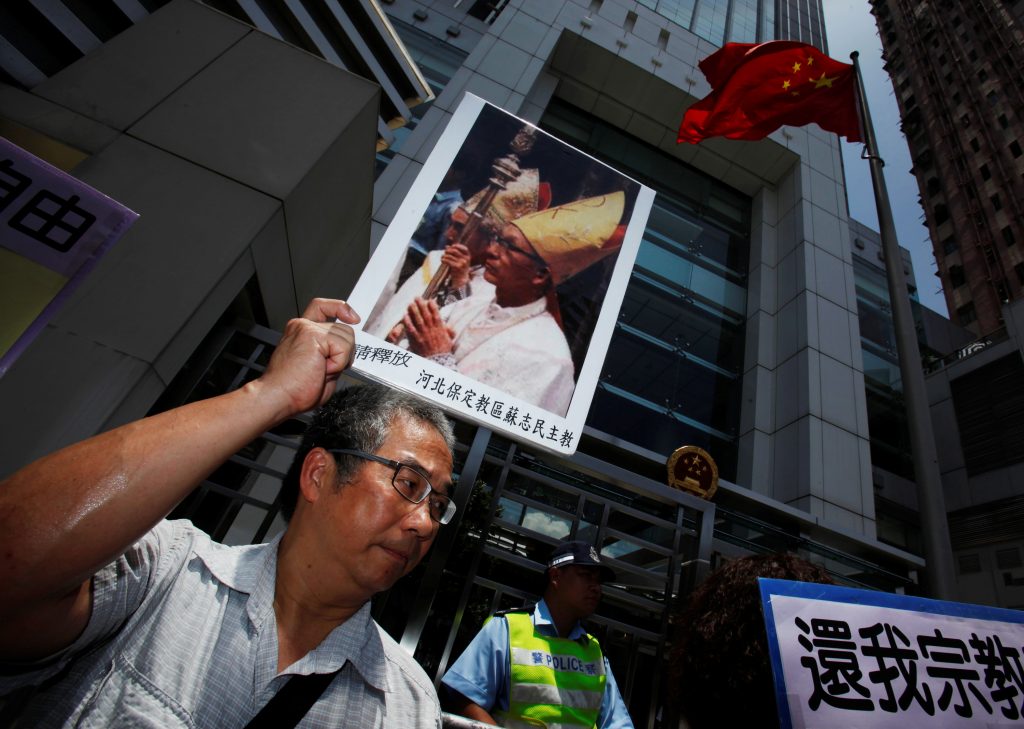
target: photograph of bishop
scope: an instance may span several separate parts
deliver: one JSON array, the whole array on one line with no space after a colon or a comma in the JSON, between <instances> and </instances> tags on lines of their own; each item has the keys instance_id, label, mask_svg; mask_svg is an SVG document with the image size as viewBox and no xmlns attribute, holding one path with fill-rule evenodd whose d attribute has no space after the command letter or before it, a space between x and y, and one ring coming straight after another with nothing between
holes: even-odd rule
<instances>
[{"instance_id":1,"label":"photograph of bishop","mask_svg":"<svg viewBox=\"0 0 1024 729\"><path fill-rule=\"evenodd\" d=\"M564 332L557 294L558 286L596 264L618 254L624 235L625 194L619 190L530 213L490 229L483 261L483 279L494 288L440 307L435 299L414 298L407 307L402 321L404 337L398 345L469 377L559 415L566 414L575 386L573 358L568 342L574 333ZM592 296L600 302L604 291L594 291Z\"/></svg>"},{"instance_id":2,"label":"photograph of bishop","mask_svg":"<svg viewBox=\"0 0 1024 729\"><path fill-rule=\"evenodd\" d=\"M484 214L483 224L467 233L467 224L487 192L481 189L465 203L459 204L451 210L442 234L443 247L435 248L422 257L422 263L396 287L386 287L364 328L370 334L405 347L407 343L401 341L404 334L402 322L409 305L414 299L423 297L443 265L448 266L448 275L435 297L440 307L474 295L492 296L495 288L484 276L484 264L492 233L512 220L548 207L551 199L550 184L541 182L538 169L526 169L496 194ZM417 239L414 235L406 254L406 261L415 256ZM424 215L424 221L429 222L428 215Z\"/></svg>"}]
</instances>

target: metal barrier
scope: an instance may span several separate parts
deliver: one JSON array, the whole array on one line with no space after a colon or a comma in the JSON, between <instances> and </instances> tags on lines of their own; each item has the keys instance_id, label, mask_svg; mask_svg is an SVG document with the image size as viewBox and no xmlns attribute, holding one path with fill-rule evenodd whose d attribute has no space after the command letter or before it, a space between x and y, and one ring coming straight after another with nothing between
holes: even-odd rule
<instances>
[{"instance_id":1,"label":"metal barrier","mask_svg":"<svg viewBox=\"0 0 1024 729\"><path fill-rule=\"evenodd\" d=\"M953 363L966 359L984 351L992 345L1010 339L1005 325L983 337L939 359L929 363L924 367L926 375L942 369Z\"/></svg>"},{"instance_id":2,"label":"metal barrier","mask_svg":"<svg viewBox=\"0 0 1024 729\"><path fill-rule=\"evenodd\" d=\"M446 729L497 729L495 725L478 721L458 715L442 712L442 726Z\"/></svg>"}]
</instances>

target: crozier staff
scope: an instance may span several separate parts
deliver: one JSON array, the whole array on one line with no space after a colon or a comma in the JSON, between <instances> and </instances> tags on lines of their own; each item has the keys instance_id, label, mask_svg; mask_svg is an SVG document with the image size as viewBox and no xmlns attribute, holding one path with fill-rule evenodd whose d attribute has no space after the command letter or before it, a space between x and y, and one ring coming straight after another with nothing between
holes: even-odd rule
<instances>
[{"instance_id":1,"label":"crozier staff","mask_svg":"<svg viewBox=\"0 0 1024 729\"><path fill-rule=\"evenodd\" d=\"M483 222L496 196L513 182L519 178L521 171L519 164L521 157L532 149L536 136L536 128L525 124L510 142L510 151L506 156L495 159L491 169L491 177L488 181L488 186L467 206L469 214L462 236L469 238ZM433 299L441 289L448 285L449 272L442 267L435 275L420 298Z\"/></svg>"},{"instance_id":2,"label":"crozier staff","mask_svg":"<svg viewBox=\"0 0 1024 729\"><path fill-rule=\"evenodd\" d=\"M467 244L484 224L491 207L498 195L518 179L523 171L519 166L520 158L532 149L536 137L537 129L530 125L524 125L516 134L510 143L510 150L508 154L494 160L487 186L471 200L464 210L466 214L457 243ZM427 300L436 300L443 305L447 290L451 285L452 270L448 261L444 261L438 268L422 293L418 297ZM404 322L398 320L388 337L389 341L396 342L400 341L404 335Z\"/></svg>"}]
</instances>

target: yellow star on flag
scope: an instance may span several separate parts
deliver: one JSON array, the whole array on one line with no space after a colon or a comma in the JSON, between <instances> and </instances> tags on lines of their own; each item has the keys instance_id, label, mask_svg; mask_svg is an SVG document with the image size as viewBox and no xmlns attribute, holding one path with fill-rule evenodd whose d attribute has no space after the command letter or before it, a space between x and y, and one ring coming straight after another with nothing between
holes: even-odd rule
<instances>
[{"instance_id":1,"label":"yellow star on flag","mask_svg":"<svg viewBox=\"0 0 1024 729\"><path fill-rule=\"evenodd\" d=\"M806 60L806 65L808 66L812 66L813 64L814 58L809 56Z\"/></svg>"},{"instance_id":2,"label":"yellow star on flag","mask_svg":"<svg viewBox=\"0 0 1024 729\"><path fill-rule=\"evenodd\" d=\"M793 73L795 73L799 72L801 68L801 64L799 62L795 62L792 69Z\"/></svg>"},{"instance_id":3,"label":"yellow star on flag","mask_svg":"<svg viewBox=\"0 0 1024 729\"><path fill-rule=\"evenodd\" d=\"M784 90L788 90L789 89L791 84L789 80L785 80L782 86L783 91Z\"/></svg>"},{"instance_id":4,"label":"yellow star on flag","mask_svg":"<svg viewBox=\"0 0 1024 729\"><path fill-rule=\"evenodd\" d=\"M837 77L830 78L826 78L826 74L824 72L821 77L817 79L813 79L816 88L820 88L825 87L832 88L832 82L836 80Z\"/></svg>"}]
</instances>

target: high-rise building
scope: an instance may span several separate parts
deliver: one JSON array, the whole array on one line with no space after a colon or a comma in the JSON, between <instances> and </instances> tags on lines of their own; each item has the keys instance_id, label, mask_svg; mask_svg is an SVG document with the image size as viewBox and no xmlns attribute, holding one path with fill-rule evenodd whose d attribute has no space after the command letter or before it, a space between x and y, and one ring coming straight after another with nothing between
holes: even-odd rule
<instances>
[{"instance_id":1,"label":"high-rise building","mask_svg":"<svg viewBox=\"0 0 1024 729\"><path fill-rule=\"evenodd\" d=\"M938 463L944 487L952 547L956 565L959 600L1024 610L1024 299L1003 306L1004 330L951 351L947 356L932 364L926 380L939 453Z\"/></svg>"},{"instance_id":2,"label":"high-rise building","mask_svg":"<svg viewBox=\"0 0 1024 729\"><path fill-rule=\"evenodd\" d=\"M871 5L880 31L886 65L893 82L925 214L951 319L981 336L1002 328L1002 304L1024 297L1024 116L1024 84L1020 81L1024 60L1024 29L1022 4L992 0L872 0Z\"/></svg>"},{"instance_id":3,"label":"high-rise building","mask_svg":"<svg viewBox=\"0 0 1024 729\"><path fill-rule=\"evenodd\" d=\"M901 249L913 317L926 374L926 383L956 571L956 596L960 601L1020 609L1024 604L1024 421L1024 299L1003 306L1005 329L981 339L917 302L914 272L908 251ZM922 538L914 468L890 300L879 234L851 219L853 261L856 281L875 499L876 528L879 540L918 553Z\"/></svg>"}]
</instances>

